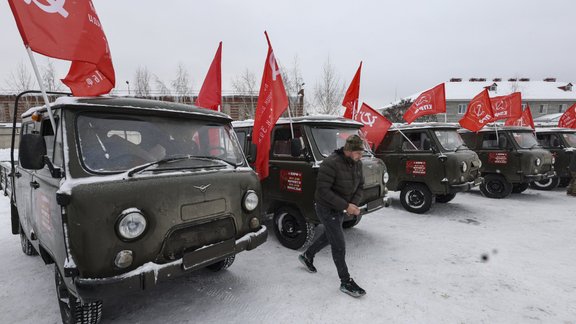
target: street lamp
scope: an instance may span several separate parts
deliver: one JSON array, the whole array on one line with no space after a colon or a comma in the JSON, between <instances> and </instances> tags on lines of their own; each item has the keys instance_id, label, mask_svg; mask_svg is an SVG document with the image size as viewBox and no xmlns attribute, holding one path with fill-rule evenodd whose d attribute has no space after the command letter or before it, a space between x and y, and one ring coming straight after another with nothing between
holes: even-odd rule
<instances>
[{"instance_id":1,"label":"street lamp","mask_svg":"<svg viewBox=\"0 0 576 324\"><path fill-rule=\"evenodd\" d=\"M125 81L127 85L128 92L128 96L130 96L130 86L129 81Z\"/></svg>"}]
</instances>

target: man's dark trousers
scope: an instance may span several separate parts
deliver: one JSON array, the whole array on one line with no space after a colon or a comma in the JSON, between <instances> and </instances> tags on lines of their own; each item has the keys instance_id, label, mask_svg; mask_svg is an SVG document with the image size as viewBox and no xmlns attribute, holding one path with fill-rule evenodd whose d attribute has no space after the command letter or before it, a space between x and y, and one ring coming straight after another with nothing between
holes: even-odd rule
<instances>
[{"instance_id":1,"label":"man's dark trousers","mask_svg":"<svg viewBox=\"0 0 576 324\"><path fill-rule=\"evenodd\" d=\"M330 244L334 262L341 280L348 280L350 277L345 260L345 251L346 253L344 234L342 226L344 218L344 212L328 208L316 203L315 207L316 213L319 219L324 226L325 230L312 244L305 253L308 258L313 259L317 252L321 250L329 244Z\"/></svg>"}]
</instances>

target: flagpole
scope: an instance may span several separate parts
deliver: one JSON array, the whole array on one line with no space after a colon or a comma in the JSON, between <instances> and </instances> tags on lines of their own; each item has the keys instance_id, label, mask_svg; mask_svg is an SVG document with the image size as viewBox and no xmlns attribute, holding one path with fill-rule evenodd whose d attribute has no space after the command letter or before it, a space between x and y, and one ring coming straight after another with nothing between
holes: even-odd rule
<instances>
[{"instance_id":1,"label":"flagpole","mask_svg":"<svg viewBox=\"0 0 576 324\"><path fill-rule=\"evenodd\" d=\"M48 113L51 123L53 131L56 132L56 125L52 112L50 103L45 90L44 85L41 79L39 71L33 54L31 50L27 45L26 49L30 59L35 74L41 91L43 97L47 108Z\"/></svg>"}]
</instances>

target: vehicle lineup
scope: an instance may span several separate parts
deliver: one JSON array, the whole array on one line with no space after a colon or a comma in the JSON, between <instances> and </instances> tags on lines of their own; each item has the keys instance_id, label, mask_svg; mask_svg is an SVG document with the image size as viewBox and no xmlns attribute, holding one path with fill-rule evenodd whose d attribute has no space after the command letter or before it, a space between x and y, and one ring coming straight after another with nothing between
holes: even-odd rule
<instances>
[{"instance_id":1,"label":"vehicle lineup","mask_svg":"<svg viewBox=\"0 0 576 324\"><path fill-rule=\"evenodd\" d=\"M254 249L266 242L270 225L281 244L290 249L302 249L311 243L320 222L315 212L314 194L320 165L352 135L364 136L361 122L334 116L304 116L279 119L271 129L268 177L260 181L252 167L259 153L253 141L254 120L234 121L226 114L189 105L140 99L107 97L77 98L63 96L51 105L55 129L45 106L31 108L23 114L19 133L13 131L13 143L19 135L18 157L0 164L0 185L10 200L12 234L19 235L23 254L30 256L39 255L45 264L53 264L56 292L63 323L99 322L102 312L103 300L108 297L146 290L166 280L203 268L219 271L230 267L238 253ZM527 127L492 125L475 132L462 129L456 124L431 122L393 125L378 146L371 147L365 139L362 159L362 195L360 215L345 215L343 228L356 227L365 215L390 205L388 190L399 191L400 204L410 213L429 213L435 203L449 203L459 193L478 187L486 198L504 198L527 189L549 190L569 183L571 174L568 166L576 157L576 130L556 127L531 129Z\"/></svg>"}]
</instances>

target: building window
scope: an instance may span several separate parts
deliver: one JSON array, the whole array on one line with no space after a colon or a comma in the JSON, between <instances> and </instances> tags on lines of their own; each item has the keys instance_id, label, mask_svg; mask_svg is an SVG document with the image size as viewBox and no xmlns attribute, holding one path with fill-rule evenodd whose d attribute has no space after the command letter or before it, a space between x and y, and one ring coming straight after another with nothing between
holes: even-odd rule
<instances>
[{"instance_id":1,"label":"building window","mask_svg":"<svg viewBox=\"0 0 576 324\"><path fill-rule=\"evenodd\" d=\"M458 104L458 114L465 114L467 109L467 104Z\"/></svg>"},{"instance_id":2,"label":"building window","mask_svg":"<svg viewBox=\"0 0 576 324\"><path fill-rule=\"evenodd\" d=\"M548 112L548 105L546 104L542 104L541 103L539 112L542 114L547 114Z\"/></svg>"},{"instance_id":3,"label":"building window","mask_svg":"<svg viewBox=\"0 0 576 324\"><path fill-rule=\"evenodd\" d=\"M562 113L566 111L567 105L568 104L560 104L559 107L559 113Z\"/></svg>"},{"instance_id":4,"label":"building window","mask_svg":"<svg viewBox=\"0 0 576 324\"><path fill-rule=\"evenodd\" d=\"M521 107L523 111L524 110L525 110L527 106L527 104L526 103L522 103Z\"/></svg>"}]
</instances>

